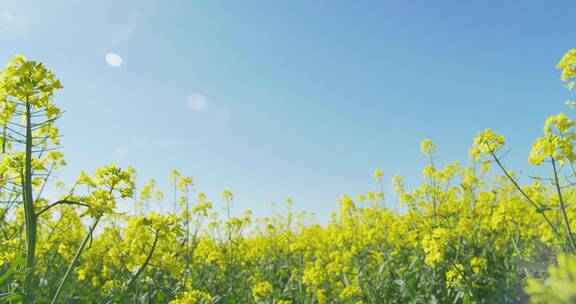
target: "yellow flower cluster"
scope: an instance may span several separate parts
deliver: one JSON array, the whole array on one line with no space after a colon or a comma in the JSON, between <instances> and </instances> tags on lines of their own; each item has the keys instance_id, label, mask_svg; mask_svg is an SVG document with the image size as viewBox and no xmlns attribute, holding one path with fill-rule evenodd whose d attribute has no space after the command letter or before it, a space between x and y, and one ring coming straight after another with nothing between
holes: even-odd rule
<instances>
[{"instance_id":1,"label":"yellow flower cluster","mask_svg":"<svg viewBox=\"0 0 576 304\"><path fill-rule=\"evenodd\" d=\"M255 300L255 301L259 301L270 294L273 290L273 286L269 283L265 281L256 284L252 289L252 294Z\"/></svg>"},{"instance_id":2,"label":"yellow flower cluster","mask_svg":"<svg viewBox=\"0 0 576 304\"><path fill-rule=\"evenodd\" d=\"M562 70L561 77L561 79L565 81L571 78L572 78L576 77L576 49L571 49L565 54L556 67Z\"/></svg>"},{"instance_id":3,"label":"yellow flower cluster","mask_svg":"<svg viewBox=\"0 0 576 304\"><path fill-rule=\"evenodd\" d=\"M171 304L196 304L209 303L212 301L213 297L209 294L208 293L196 290L192 290L184 293L176 299L169 302Z\"/></svg>"},{"instance_id":4,"label":"yellow flower cluster","mask_svg":"<svg viewBox=\"0 0 576 304\"><path fill-rule=\"evenodd\" d=\"M471 266L473 271L478 274L481 271L487 267L488 263L486 258L482 257L473 257L470 262L470 266Z\"/></svg>"},{"instance_id":5,"label":"yellow flower cluster","mask_svg":"<svg viewBox=\"0 0 576 304\"><path fill-rule=\"evenodd\" d=\"M96 218L106 214L111 214L115 213L117 199L129 198L133 196L135 173L134 169L129 167L127 170L123 170L116 165L110 165L97 169L93 177L88 176L83 170L77 182L78 185L85 185L89 189L87 194L82 196L76 197L78 201L85 204L89 207L87 213Z\"/></svg>"},{"instance_id":6,"label":"yellow flower cluster","mask_svg":"<svg viewBox=\"0 0 576 304\"><path fill-rule=\"evenodd\" d=\"M576 134L574 131L575 122L563 113L549 117L546 121L544 129L545 137L539 138L536 141L533 145L529 160L534 165L541 165L547 157L552 159L561 163L567 162L571 164L576 160L576 156L574 153L574 142L576 139Z\"/></svg>"},{"instance_id":7,"label":"yellow flower cluster","mask_svg":"<svg viewBox=\"0 0 576 304\"><path fill-rule=\"evenodd\" d=\"M431 156L434 152L436 148L436 146L431 140L427 139L426 139L421 142L421 151L424 155Z\"/></svg>"},{"instance_id":8,"label":"yellow flower cluster","mask_svg":"<svg viewBox=\"0 0 576 304\"><path fill-rule=\"evenodd\" d=\"M493 133L490 129L486 129L486 130L479 132L478 136L474 140L474 145L470 149L469 153L473 160L479 160L482 156L490 155L495 152L501 148L505 145L505 140L503 136Z\"/></svg>"},{"instance_id":9,"label":"yellow flower cluster","mask_svg":"<svg viewBox=\"0 0 576 304\"><path fill-rule=\"evenodd\" d=\"M456 264L456 265L446 273L446 285L448 288L456 286L462 280L464 276L463 271L464 271L464 267L460 264Z\"/></svg>"}]
</instances>

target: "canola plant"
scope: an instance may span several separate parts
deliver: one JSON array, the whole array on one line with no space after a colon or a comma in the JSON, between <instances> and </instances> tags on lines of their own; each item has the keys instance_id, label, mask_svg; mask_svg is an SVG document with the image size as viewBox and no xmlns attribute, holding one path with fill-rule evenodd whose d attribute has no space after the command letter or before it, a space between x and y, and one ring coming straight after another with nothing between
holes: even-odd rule
<instances>
[{"instance_id":1,"label":"canola plant","mask_svg":"<svg viewBox=\"0 0 576 304\"><path fill-rule=\"evenodd\" d=\"M152 179L136 193L136 169L109 165L92 172L79 172L75 184L66 185L54 179L54 174L65 165L57 124L62 112L52 101L62 85L53 72L41 64L17 55L0 73L0 303L19 303L318 303L572 303L576 302L576 217L575 160L576 122L564 113L546 119L543 136L535 140L528 160L531 165L548 167L550 175L523 181L507 167L502 157L505 139L489 129L479 132L470 149L470 163L465 165L456 162L441 166L433 161L436 147L430 140L423 140L420 150L430 163L423 169L423 182L415 189L407 189L401 176L393 177L392 184L403 211L386 209L384 192L371 192L353 197L343 195L338 202L340 210L325 224L315 224L307 213L287 212L264 218L253 218L248 210L241 216L232 216L234 197L229 189L214 201L194 187L193 180L174 170L170 175L175 197L165 196ZM576 78L576 48L564 55L558 65L562 80L570 92L574 91ZM118 213L118 204L134 206L134 213ZM61 194L57 200L46 199L46 187ZM170 212L154 213L157 204L169 205ZM383 172L377 169L373 174L378 183L384 183Z\"/></svg>"}]
</instances>

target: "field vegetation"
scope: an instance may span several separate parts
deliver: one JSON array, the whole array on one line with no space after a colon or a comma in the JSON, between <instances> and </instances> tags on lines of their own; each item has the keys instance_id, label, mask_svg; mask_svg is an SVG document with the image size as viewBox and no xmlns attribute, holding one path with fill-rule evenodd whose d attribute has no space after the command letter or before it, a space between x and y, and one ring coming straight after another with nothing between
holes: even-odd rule
<instances>
[{"instance_id":1,"label":"field vegetation","mask_svg":"<svg viewBox=\"0 0 576 304\"><path fill-rule=\"evenodd\" d=\"M107 164L93 172L78 172L76 183L66 185L52 177L66 165L57 125L62 112L54 101L62 85L55 74L41 63L17 55L0 74L0 302L9 303L341 303L576 303L576 172L575 163L576 121L562 113L549 117L545 122L542 137L535 139L528 161L530 165L543 167L550 175L523 179L504 162L505 138L489 129L479 132L470 149L470 162L439 164L435 156L436 146L429 140L422 141L421 150L429 164L423 169L423 183L412 189L407 188L402 177L394 176L391 182L396 193L371 192L353 197L344 195L338 201L339 210L326 224L313 224L306 213L295 214L289 211L264 218L254 218L248 210L241 216L233 216L234 194L225 189L220 198L210 198L195 187L193 179L174 170L169 174L173 189L158 190L154 180L136 182L136 169ZM576 48L562 58L558 66L568 91L574 92L576 77ZM390 209L386 199L395 194L402 208ZM378 185L385 183L383 171L377 169L373 174ZM168 206L169 212L155 213L158 204ZM47 191L59 193L59 199L49 201ZM118 212L120 203L131 208L133 212Z\"/></svg>"}]
</instances>

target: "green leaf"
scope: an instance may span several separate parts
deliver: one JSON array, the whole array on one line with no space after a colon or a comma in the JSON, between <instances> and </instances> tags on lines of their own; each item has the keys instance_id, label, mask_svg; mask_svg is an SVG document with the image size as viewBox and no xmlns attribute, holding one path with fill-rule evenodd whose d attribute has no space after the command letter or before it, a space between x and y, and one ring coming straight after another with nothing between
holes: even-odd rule
<instances>
[{"instance_id":1,"label":"green leaf","mask_svg":"<svg viewBox=\"0 0 576 304\"><path fill-rule=\"evenodd\" d=\"M466 293L463 299L463 304L471 304L472 302L470 295L471 294Z\"/></svg>"},{"instance_id":2,"label":"green leaf","mask_svg":"<svg viewBox=\"0 0 576 304\"><path fill-rule=\"evenodd\" d=\"M20 293L13 293L1 298L0 299L0 300L4 302L8 302L13 301L20 302L22 298L22 294Z\"/></svg>"},{"instance_id":3,"label":"green leaf","mask_svg":"<svg viewBox=\"0 0 576 304\"><path fill-rule=\"evenodd\" d=\"M0 276L0 285L4 283L8 278L24 260L24 256L19 256L16 260L12 262L9 268L5 273Z\"/></svg>"}]
</instances>

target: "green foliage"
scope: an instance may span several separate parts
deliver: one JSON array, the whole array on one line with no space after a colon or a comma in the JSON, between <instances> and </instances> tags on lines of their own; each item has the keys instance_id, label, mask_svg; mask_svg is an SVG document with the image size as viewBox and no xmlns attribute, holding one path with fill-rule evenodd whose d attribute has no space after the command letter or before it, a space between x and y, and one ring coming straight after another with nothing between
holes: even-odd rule
<instances>
[{"instance_id":1,"label":"green foliage","mask_svg":"<svg viewBox=\"0 0 576 304\"><path fill-rule=\"evenodd\" d=\"M549 277L543 281L532 279L528 280L528 285L526 289L527 293L531 296L531 302L536 303L567 304L576 302L576 256L564 254L559 254L557 260L557 265L553 265L549 267Z\"/></svg>"}]
</instances>

